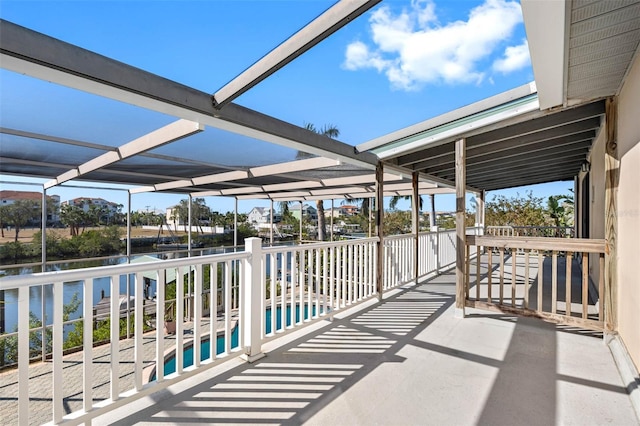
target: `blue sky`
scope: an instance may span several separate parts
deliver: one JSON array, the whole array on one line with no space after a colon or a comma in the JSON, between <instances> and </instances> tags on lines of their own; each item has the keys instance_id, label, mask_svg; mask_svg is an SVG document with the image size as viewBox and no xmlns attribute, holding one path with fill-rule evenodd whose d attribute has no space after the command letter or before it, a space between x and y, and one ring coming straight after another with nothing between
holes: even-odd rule
<instances>
[{"instance_id":1,"label":"blue sky","mask_svg":"<svg viewBox=\"0 0 640 426\"><path fill-rule=\"evenodd\" d=\"M339 127L341 141L355 145L526 83L533 80L519 3L499 0L471 1L396 1L383 2L236 100L237 103L298 125L311 122L319 126L329 123ZM329 1L2 1L0 7L2 18L207 92L212 93L333 4ZM122 144L167 122L169 118L103 100L85 100L85 95L64 89L49 88L2 70L0 82L3 94L0 110L0 125L34 131L42 129L60 136L107 144ZM164 208L178 202L179 196L163 194L140 194L132 197L132 209ZM49 191L65 199L77 196L97 196L125 204L125 192L56 188ZM537 196L566 193L573 183L556 183L500 192L508 195L532 189ZM38 106L39 93L60 91L61 104ZM233 210L233 199L211 198L206 203L216 211ZM453 196L437 196L437 210L454 210ZM241 212L266 202L241 201ZM97 117L103 118L101 128L90 127ZM37 119L23 114L39 107ZM73 124L64 119L65 114L75 117ZM3 183L4 190L14 188ZM3 175L2 180L16 180Z\"/></svg>"}]
</instances>

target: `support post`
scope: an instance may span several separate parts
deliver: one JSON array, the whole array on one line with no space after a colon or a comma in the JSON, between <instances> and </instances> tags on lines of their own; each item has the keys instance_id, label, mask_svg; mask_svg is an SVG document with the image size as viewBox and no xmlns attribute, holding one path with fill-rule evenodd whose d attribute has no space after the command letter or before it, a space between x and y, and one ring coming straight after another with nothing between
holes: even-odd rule
<instances>
[{"instance_id":1,"label":"support post","mask_svg":"<svg viewBox=\"0 0 640 426\"><path fill-rule=\"evenodd\" d=\"M573 230L573 234L572 238L579 238L579 225L578 225L581 220L580 201L579 195L580 187L579 182L579 178L577 175L574 179L574 192L573 190L574 198L573 210L574 209L573 215L574 219Z\"/></svg>"},{"instance_id":2,"label":"support post","mask_svg":"<svg viewBox=\"0 0 640 426\"><path fill-rule=\"evenodd\" d=\"M43 187L41 206L41 248L42 272L46 272L46 254L47 250L46 239L46 231L47 209L46 188Z\"/></svg>"},{"instance_id":3,"label":"support post","mask_svg":"<svg viewBox=\"0 0 640 426\"><path fill-rule=\"evenodd\" d=\"M127 214L126 218L127 222L127 239L126 246L127 262L130 263L131 259L131 193L132 192L128 191L127 204Z\"/></svg>"},{"instance_id":4,"label":"support post","mask_svg":"<svg viewBox=\"0 0 640 426\"><path fill-rule=\"evenodd\" d=\"M465 255L466 249L465 218L465 200L466 178L466 140L463 138L456 141L455 145L456 191L456 301L455 316L459 318L463 318L465 314L465 290L466 262Z\"/></svg>"},{"instance_id":5,"label":"support post","mask_svg":"<svg viewBox=\"0 0 640 426\"><path fill-rule=\"evenodd\" d=\"M331 199L331 208L330 227L330 238L333 243L334 239L334 199Z\"/></svg>"},{"instance_id":6,"label":"support post","mask_svg":"<svg viewBox=\"0 0 640 426\"><path fill-rule=\"evenodd\" d=\"M190 193L188 196L188 256L191 256L192 242L192 236L191 238L192 230L192 196Z\"/></svg>"},{"instance_id":7,"label":"support post","mask_svg":"<svg viewBox=\"0 0 640 426\"><path fill-rule=\"evenodd\" d=\"M436 227L436 219L435 198L435 194L431 194L429 195L430 201L430 208L429 221L430 231L434 231Z\"/></svg>"},{"instance_id":8,"label":"support post","mask_svg":"<svg viewBox=\"0 0 640 426\"><path fill-rule=\"evenodd\" d=\"M415 284L418 285L419 269L419 221L420 201L418 187L418 172L413 172L412 175L412 223L414 238L413 263Z\"/></svg>"},{"instance_id":9,"label":"support post","mask_svg":"<svg viewBox=\"0 0 640 426\"><path fill-rule=\"evenodd\" d=\"M299 243L302 244L303 224L303 204L301 200L299 203L300 218L299 223Z\"/></svg>"},{"instance_id":10,"label":"support post","mask_svg":"<svg viewBox=\"0 0 640 426\"><path fill-rule=\"evenodd\" d=\"M376 183L375 187L376 191L376 232L379 240L376 242L377 248L376 282L377 286L378 298L382 302L383 292L383 262L384 258L383 231L384 201L383 177L384 169L382 162L378 162L376 168Z\"/></svg>"},{"instance_id":11,"label":"support post","mask_svg":"<svg viewBox=\"0 0 640 426\"><path fill-rule=\"evenodd\" d=\"M43 184L41 208L41 218L42 222L41 227L41 244L42 246L41 250L42 272L46 272L46 215L47 208L46 199L46 189ZM44 284L41 288L42 314L41 342L42 342L41 352L42 356L42 361L46 362L46 348L47 344L46 337L46 300L45 296L46 294Z\"/></svg>"},{"instance_id":12,"label":"support post","mask_svg":"<svg viewBox=\"0 0 640 426\"><path fill-rule=\"evenodd\" d=\"M261 273L262 251L260 238L247 238L245 241L245 251L250 253L250 257L245 261L244 286L242 294L243 304L241 311L243 316L242 320L243 324L243 339L244 353L241 357L245 360L251 363L265 356L261 349L261 334L260 330L261 324L260 306L261 290Z\"/></svg>"},{"instance_id":13,"label":"support post","mask_svg":"<svg viewBox=\"0 0 640 426\"><path fill-rule=\"evenodd\" d=\"M237 252L236 247L238 244L238 201L237 197L233 197L235 198L234 213L234 240L233 244L234 248L234 252Z\"/></svg>"},{"instance_id":14,"label":"support post","mask_svg":"<svg viewBox=\"0 0 640 426\"><path fill-rule=\"evenodd\" d=\"M604 304L604 310L605 333L611 335L617 333L617 213L617 196L619 180L619 162L617 144L617 98L608 98L606 102L606 123L607 137L605 149L605 234L606 246L605 267L605 285Z\"/></svg>"},{"instance_id":15,"label":"support post","mask_svg":"<svg viewBox=\"0 0 640 426\"><path fill-rule=\"evenodd\" d=\"M274 222L274 204L273 200L271 200L270 205L270 245L273 246L274 242L274 234L273 230Z\"/></svg>"},{"instance_id":16,"label":"support post","mask_svg":"<svg viewBox=\"0 0 640 426\"><path fill-rule=\"evenodd\" d=\"M476 216L476 235L483 235L484 226L485 218L485 198L486 194L484 190L478 193L478 198Z\"/></svg>"}]
</instances>

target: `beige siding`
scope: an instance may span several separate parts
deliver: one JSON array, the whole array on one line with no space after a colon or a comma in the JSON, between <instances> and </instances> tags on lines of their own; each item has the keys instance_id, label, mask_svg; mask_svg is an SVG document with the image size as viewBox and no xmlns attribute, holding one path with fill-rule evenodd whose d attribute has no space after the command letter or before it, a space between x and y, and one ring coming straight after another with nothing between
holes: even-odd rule
<instances>
[{"instance_id":1,"label":"beige siding","mask_svg":"<svg viewBox=\"0 0 640 426\"><path fill-rule=\"evenodd\" d=\"M619 332L636 366L640 369L640 212L640 54L637 53L634 63L627 76L619 96L618 117L618 149L620 160L620 179L618 195L618 280Z\"/></svg>"}]
</instances>

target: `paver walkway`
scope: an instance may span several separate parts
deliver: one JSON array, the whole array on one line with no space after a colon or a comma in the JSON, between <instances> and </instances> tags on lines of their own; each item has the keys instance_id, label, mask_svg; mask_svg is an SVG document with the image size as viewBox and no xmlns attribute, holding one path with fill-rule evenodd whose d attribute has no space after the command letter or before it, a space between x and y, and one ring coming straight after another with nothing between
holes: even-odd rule
<instances>
[{"instance_id":1,"label":"paver walkway","mask_svg":"<svg viewBox=\"0 0 640 426\"><path fill-rule=\"evenodd\" d=\"M29 399L30 425L38 425L52 421L52 362L35 362L29 366ZM83 351L74 353L64 356L63 363L63 377L64 407L67 414L82 408ZM17 369L0 372L0 425L18 425L18 390ZM110 398L110 344L94 347L93 352L93 399L94 403ZM134 388L134 344L133 339L120 340L120 361L119 365L120 379L119 387L121 392ZM155 366L156 335L154 331L145 334L143 338L143 367ZM165 349L168 350L175 346L175 335L165 335ZM185 336L192 333L193 323L185 323ZM209 332L209 322L204 320L202 326L203 334ZM221 328L223 320L217 322Z\"/></svg>"}]
</instances>

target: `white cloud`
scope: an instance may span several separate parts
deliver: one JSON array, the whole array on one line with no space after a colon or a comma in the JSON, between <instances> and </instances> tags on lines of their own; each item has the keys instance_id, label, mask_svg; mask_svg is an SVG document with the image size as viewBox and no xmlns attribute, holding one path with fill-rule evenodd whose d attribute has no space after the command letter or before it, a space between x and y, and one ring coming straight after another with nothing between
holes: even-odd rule
<instances>
[{"instance_id":1,"label":"white cloud","mask_svg":"<svg viewBox=\"0 0 640 426\"><path fill-rule=\"evenodd\" d=\"M467 21L455 21L440 26L435 11L435 4L430 0L413 0L410 7L395 15L388 6L383 6L371 15L369 21L374 47L369 46L361 41L356 41L347 46L344 68L351 70L372 68L385 74L394 88L405 90L416 90L428 83L477 83L483 80L486 72L480 69L480 63L492 55L498 47L510 37L516 26L523 21L520 6L516 1L496 0L487 0L481 5L471 10ZM517 55L513 52L514 60Z\"/></svg>"},{"instance_id":2,"label":"white cloud","mask_svg":"<svg viewBox=\"0 0 640 426\"><path fill-rule=\"evenodd\" d=\"M505 49L503 58L496 60L493 64L493 70L506 74L520 69L530 64L530 58L528 46L528 42L524 39L522 44L515 46L510 46Z\"/></svg>"}]
</instances>

